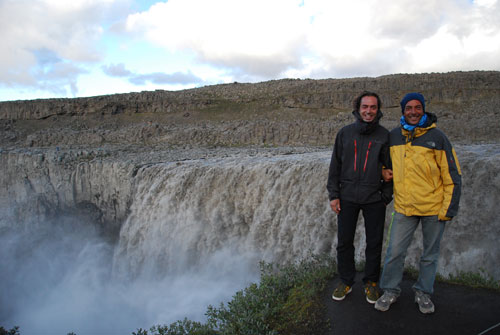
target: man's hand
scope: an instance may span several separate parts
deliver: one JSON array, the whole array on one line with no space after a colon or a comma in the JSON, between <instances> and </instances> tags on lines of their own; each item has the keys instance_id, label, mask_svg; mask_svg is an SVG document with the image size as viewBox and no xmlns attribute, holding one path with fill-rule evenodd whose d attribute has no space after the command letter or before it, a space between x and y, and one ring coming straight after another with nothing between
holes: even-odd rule
<instances>
[{"instance_id":1,"label":"man's hand","mask_svg":"<svg viewBox=\"0 0 500 335\"><path fill-rule=\"evenodd\" d=\"M340 210L341 210L340 205L340 200L338 199L334 199L330 201L330 205L333 211L337 214L339 214Z\"/></svg>"},{"instance_id":2,"label":"man's hand","mask_svg":"<svg viewBox=\"0 0 500 335\"><path fill-rule=\"evenodd\" d=\"M385 182L388 182L392 180L393 178L393 171L390 169L382 169L382 177Z\"/></svg>"}]
</instances>

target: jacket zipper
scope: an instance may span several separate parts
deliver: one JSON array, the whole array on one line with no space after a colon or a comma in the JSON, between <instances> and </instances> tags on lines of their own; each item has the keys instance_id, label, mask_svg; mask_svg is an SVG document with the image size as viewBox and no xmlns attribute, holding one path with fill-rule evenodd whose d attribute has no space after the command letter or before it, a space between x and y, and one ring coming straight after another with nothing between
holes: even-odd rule
<instances>
[{"instance_id":1,"label":"jacket zipper","mask_svg":"<svg viewBox=\"0 0 500 335\"><path fill-rule=\"evenodd\" d=\"M357 159L357 142L358 141L354 140L354 171L358 170L357 169L356 165Z\"/></svg>"},{"instance_id":2,"label":"jacket zipper","mask_svg":"<svg viewBox=\"0 0 500 335\"><path fill-rule=\"evenodd\" d=\"M366 167L369 154L369 153L371 146L372 142L370 141L368 145L368 149L367 150L364 164L363 171L364 172L366 171Z\"/></svg>"}]
</instances>

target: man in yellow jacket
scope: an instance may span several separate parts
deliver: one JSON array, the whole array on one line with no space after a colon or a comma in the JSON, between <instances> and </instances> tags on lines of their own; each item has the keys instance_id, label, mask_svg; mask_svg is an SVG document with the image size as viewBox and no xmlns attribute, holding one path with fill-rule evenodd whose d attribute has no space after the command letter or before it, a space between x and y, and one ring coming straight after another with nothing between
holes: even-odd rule
<instances>
[{"instance_id":1,"label":"man in yellow jacket","mask_svg":"<svg viewBox=\"0 0 500 335\"><path fill-rule=\"evenodd\" d=\"M394 205L395 213L390 230L390 238L379 286L385 293L376 301L375 309L386 312L399 296L405 257L416 229L421 223L423 238L423 252L420 259L419 277L413 287L415 294L415 300L421 313L434 313L434 305L431 300L439 255L440 244L445 227L445 223L457 214L461 190L461 171L454 149L445 134L436 127L437 116L425 111L425 99L421 93L409 93L401 101L402 114L401 125L390 132L390 153L393 169L387 171L387 180L392 178L394 187Z\"/></svg>"}]
</instances>

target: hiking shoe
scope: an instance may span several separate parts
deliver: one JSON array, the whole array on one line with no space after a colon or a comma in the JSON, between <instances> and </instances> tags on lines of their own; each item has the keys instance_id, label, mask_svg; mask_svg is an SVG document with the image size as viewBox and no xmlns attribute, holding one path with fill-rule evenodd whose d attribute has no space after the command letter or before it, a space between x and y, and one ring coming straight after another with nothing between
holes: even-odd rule
<instances>
[{"instance_id":1,"label":"hiking shoe","mask_svg":"<svg viewBox=\"0 0 500 335\"><path fill-rule=\"evenodd\" d=\"M387 291L376 301L374 308L380 311L388 311L391 305L392 304L396 302L398 296L395 293Z\"/></svg>"},{"instance_id":2,"label":"hiking shoe","mask_svg":"<svg viewBox=\"0 0 500 335\"><path fill-rule=\"evenodd\" d=\"M369 281L365 284L365 293L367 302L371 304L375 304L375 302L379 299L380 295L378 290L377 287L377 283Z\"/></svg>"},{"instance_id":3,"label":"hiking shoe","mask_svg":"<svg viewBox=\"0 0 500 335\"><path fill-rule=\"evenodd\" d=\"M420 312L426 314L434 313L434 305L431 300L429 295L421 291L417 290L415 292L415 303L417 303L419 308Z\"/></svg>"},{"instance_id":4,"label":"hiking shoe","mask_svg":"<svg viewBox=\"0 0 500 335\"><path fill-rule=\"evenodd\" d=\"M346 296L348 294L352 291L352 287L347 285L343 283L340 283L333 292L332 297L333 300L339 301L343 300Z\"/></svg>"}]
</instances>

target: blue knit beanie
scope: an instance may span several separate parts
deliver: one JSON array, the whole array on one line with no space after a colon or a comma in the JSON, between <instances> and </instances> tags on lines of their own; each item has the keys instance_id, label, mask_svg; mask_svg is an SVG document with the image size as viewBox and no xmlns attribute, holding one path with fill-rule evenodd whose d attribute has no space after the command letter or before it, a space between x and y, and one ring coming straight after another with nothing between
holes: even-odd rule
<instances>
[{"instance_id":1,"label":"blue knit beanie","mask_svg":"<svg viewBox=\"0 0 500 335\"><path fill-rule=\"evenodd\" d=\"M421 102L423 109L424 114L425 112L425 100L423 95L419 93L413 92L415 93L409 93L404 96L400 103L402 110L403 115L404 113L406 104L410 101L413 100L417 100Z\"/></svg>"}]
</instances>

